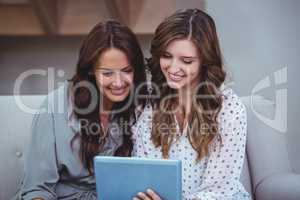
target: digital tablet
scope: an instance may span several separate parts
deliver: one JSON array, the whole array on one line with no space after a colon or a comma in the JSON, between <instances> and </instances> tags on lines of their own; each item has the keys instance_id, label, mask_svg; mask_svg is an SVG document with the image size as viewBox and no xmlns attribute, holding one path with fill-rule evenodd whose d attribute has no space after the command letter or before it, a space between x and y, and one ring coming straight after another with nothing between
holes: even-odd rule
<instances>
[{"instance_id":1,"label":"digital tablet","mask_svg":"<svg viewBox=\"0 0 300 200\"><path fill-rule=\"evenodd\" d=\"M170 160L154 159L131 157L112 157L96 156L94 159L94 165L98 200L115 200L132 199L139 192L145 192L149 188L154 190L163 200L181 200L182 191L181 180L181 161L177 160Z\"/></svg>"}]
</instances>

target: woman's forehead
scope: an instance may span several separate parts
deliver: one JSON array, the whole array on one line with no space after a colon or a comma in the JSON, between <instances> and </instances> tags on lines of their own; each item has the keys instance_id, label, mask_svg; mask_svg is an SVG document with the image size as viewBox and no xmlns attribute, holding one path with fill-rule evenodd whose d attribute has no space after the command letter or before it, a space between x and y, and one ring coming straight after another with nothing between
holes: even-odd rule
<instances>
[{"instance_id":1,"label":"woman's forehead","mask_svg":"<svg viewBox=\"0 0 300 200\"><path fill-rule=\"evenodd\" d=\"M172 41L167 45L166 50L167 52L175 55L179 55L183 57L198 57L198 50L196 46L193 41L186 39L177 39Z\"/></svg>"},{"instance_id":2,"label":"woman's forehead","mask_svg":"<svg viewBox=\"0 0 300 200\"><path fill-rule=\"evenodd\" d=\"M118 69L122 69L122 68L130 66L130 64L126 54L122 51L118 49L114 48L110 48L102 52L99 57L97 61L97 68L101 68Z\"/></svg>"}]
</instances>

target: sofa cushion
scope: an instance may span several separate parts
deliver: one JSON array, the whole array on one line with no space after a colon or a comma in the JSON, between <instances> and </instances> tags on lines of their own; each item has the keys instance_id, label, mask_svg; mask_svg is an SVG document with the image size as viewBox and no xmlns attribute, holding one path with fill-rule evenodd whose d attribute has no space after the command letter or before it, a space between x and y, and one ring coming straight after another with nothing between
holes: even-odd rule
<instances>
[{"instance_id":1,"label":"sofa cushion","mask_svg":"<svg viewBox=\"0 0 300 200\"><path fill-rule=\"evenodd\" d=\"M14 96L0 96L0 100L1 110L0 114L1 122L1 126L2 130L0 136L1 145L0 146L0 155L1 159L0 172L1 181L0 182L0 199L10 199L14 194L17 190L19 186L22 179L24 163L24 157L26 150L30 137L30 132L31 124L34 114L29 112L29 110L25 108L38 109L45 98L45 96L34 95L36 96L16 96L16 98L20 98L22 102L16 103Z\"/></svg>"}]
</instances>

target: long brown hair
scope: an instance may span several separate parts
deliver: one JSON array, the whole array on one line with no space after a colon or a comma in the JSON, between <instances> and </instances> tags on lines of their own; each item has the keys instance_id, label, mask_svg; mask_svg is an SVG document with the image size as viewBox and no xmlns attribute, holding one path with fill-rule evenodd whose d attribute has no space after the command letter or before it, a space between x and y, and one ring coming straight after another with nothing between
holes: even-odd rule
<instances>
[{"instance_id":1,"label":"long brown hair","mask_svg":"<svg viewBox=\"0 0 300 200\"><path fill-rule=\"evenodd\" d=\"M101 102L99 89L96 84L96 79L93 73L94 66L101 53L106 50L113 47L122 51L126 54L129 61L134 70L134 86L132 94L134 94L137 86L145 82L146 78L145 73L144 59L143 54L136 37L130 29L116 21L110 20L106 22L97 24L90 32L84 40L79 53L79 58L77 64L76 73L71 80L74 87L80 83L87 82L96 88L96 95L91 93L91 91L86 87L76 87L74 94L74 106L79 109L87 109L93 102L96 106L87 113L82 113L74 109L74 114L79 121L85 123L85 125L81 124L80 130L76 135L76 137L80 137L80 157L85 167L92 173L93 169L93 159L97 154L101 153L108 136L102 129L99 112L99 107ZM134 114L135 108L135 104L130 95L123 101L113 104L113 111L122 108L126 105L128 106L126 109L114 115L114 122L120 123L128 125L124 127L121 127L123 132L123 143L117 150L114 155L121 156L130 156L132 149L131 132L128 124L134 124L136 119ZM94 127L99 127L100 129L96 135L95 130L84 128L87 124L99 125ZM145 90L141 89L140 94L146 94ZM143 105L144 103L141 99L138 104Z\"/></svg>"},{"instance_id":2,"label":"long brown hair","mask_svg":"<svg viewBox=\"0 0 300 200\"><path fill-rule=\"evenodd\" d=\"M198 50L201 62L200 71L200 81L201 85L194 94L199 95L209 95L211 98L203 98L197 99L193 104L190 119L191 123L189 123L191 129L187 132L189 140L194 150L197 151L197 162L209 154L209 146L218 135L217 117L220 111L222 103L221 93L217 92L224 80L226 75L223 69L223 64L221 51L219 45L215 24L213 19L206 13L197 9L188 9L186 10L180 10L164 20L157 28L153 39L151 43L151 53L152 57L149 60L149 65L153 78L153 83L159 87L161 93L159 98L153 100L155 110L152 125L152 130L151 137L152 141L156 147L161 146L163 158L168 158L170 147L175 138L176 140L174 129L162 130L156 125L160 123L170 124L174 124L175 118L173 114L169 114L157 108L159 107L166 111L172 110L174 105L172 99L162 100L163 97L176 93L176 90L172 89L166 84L166 80L161 70L159 61L170 42L179 39L189 39L195 44ZM203 128L204 125L210 128Z\"/></svg>"}]
</instances>

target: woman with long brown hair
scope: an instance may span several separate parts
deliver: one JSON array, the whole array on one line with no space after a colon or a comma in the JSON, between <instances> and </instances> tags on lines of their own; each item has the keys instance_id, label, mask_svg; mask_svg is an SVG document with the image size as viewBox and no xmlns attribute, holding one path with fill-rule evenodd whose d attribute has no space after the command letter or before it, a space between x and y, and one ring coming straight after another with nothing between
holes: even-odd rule
<instances>
[{"instance_id":1,"label":"woman with long brown hair","mask_svg":"<svg viewBox=\"0 0 300 200\"><path fill-rule=\"evenodd\" d=\"M224 68L214 20L207 14L197 9L187 9L178 11L166 19L157 27L151 45L151 57L149 61L149 67L152 73L153 93L152 103L147 105L133 129L134 150L133 155L140 157L172 159L178 159L182 161L182 199L220 200L229 199L250 199L249 195L239 181L245 155L246 133L246 110L238 96L229 88L224 85L226 75ZM135 199L160 199L159 194L155 194L154 189L138 193Z\"/></svg>"},{"instance_id":2,"label":"woman with long brown hair","mask_svg":"<svg viewBox=\"0 0 300 200\"><path fill-rule=\"evenodd\" d=\"M132 148L130 125L135 123L134 113L136 109L135 104L143 105L142 99L132 100L136 91L136 87L145 82L145 75L144 58L136 37L129 28L115 21L108 21L96 25L86 37L81 47L75 75L70 81L49 95L45 103L49 111L37 114L32 125L32 137L25 165L25 174L21 190L21 199L96 199L95 182L93 167L93 158L97 155L107 155L130 156ZM139 93L143 94L144 90L139 88Z\"/></svg>"}]
</instances>

